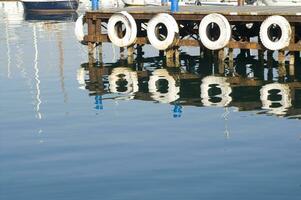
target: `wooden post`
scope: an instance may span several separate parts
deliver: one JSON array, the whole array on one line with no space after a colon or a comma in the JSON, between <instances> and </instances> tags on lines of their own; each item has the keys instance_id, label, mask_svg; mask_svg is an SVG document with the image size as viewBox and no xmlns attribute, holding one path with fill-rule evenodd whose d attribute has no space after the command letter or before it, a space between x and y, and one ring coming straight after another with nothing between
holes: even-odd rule
<instances>
[{"instance_id":1,"label":"wooden post","mask_svg":"<svg viewBox=\"0 0 301 200\"><path fill-rule=\"evenodd\" d=\"M128 64L133 64L134 60L134 46L132 45L128 47L127 48L127 55L128 53L127 58Z\"/></svg>"},{"instance_id":2,"label":"wooden post","mask_svg":"<svg viewBox=\"0 0 301 200\"><path fill-rule=\"evenodd\" d=\"M174 53L175 55L174 54L175 58L175 67L180 67L181 63L180 62L180 52L178 47L175 47Z\"/></svg>"},{"instance_id":3,"label":"wooden post","mask_svg":"<svg viewBox=\"0 0 301 200\"><path fill-rule=\"evenodd\" d=\"M295 76L295 57L294 52L290 52L289 68L289 75L293 77Z\"/></svg>"},{"instance_id":4,"label":"wooden post","mask_svg":"<svg viewBox=\"0 0 301 200\"><path fill-rule=\"evenodd\" d=\"M94 52L94 44L90 42L88 44L88 59L89 65L95 63Z\"/></svg>"},{"instance_id":5,"label":"wooden post","mask_svg":"<svg viewBox=\"0 0 301 200\"><path fill-rule=\"evenodd\" d=\"M279 78L284 78L286 76L285 61L285 51L283 50L279 50L278 53L278 70Z\"/></svg>"},{"instance_id":6,"label":"wooden post","mask_svg":"<svg viewBox=\"0 0 301 200\"><path fill-rule=\"evenodd\" d=\"M234 56L233 49L231 48L229 48L229 53L228 51L229 55L229 69L230 73L233 73L234 71Z\"/></svg>"},{"instance_id":7,"label":"wooden post","mask_svg":"<svg viewBox=\"0 0 301 200\"><path fill-rule=\"evenodd\" d=\"M97 19L96 21L95 30L95 34L98 38L101 34L102 32L101 28L102 30L101 23L101 19ZM102 50L102 42L100 42L97 44L98 52L98 61L102 66L103 61Z\"/></svg>"},{"instance_id":8,"label":"wooden post","mask_svg":"<svg viewBox=\"0 0 301 200\"><path fill-rule=\"evenodd\" d=\"M142 45L137 45L137 54L136 59L138 70L142 70L143 68L143 52Z\"/></svg>"},{"instance_id":9,"label":"wooden post","mask_svg":"<svg viewBox=\"0 0 301 200\"><path fill-rule=\"evenodd\" d=\"M273 79L273 51L268 50L267 53L267 62L268 72L267 77L268 81L272 81Z\"/></svg>"},{"instance_id":10,"label":"wooden post","mask_svg":"<svg viewBox=\"0 0 301 200\"><path fill-rule=\"evenodd\" d=\"M256 76L261 79L265 78L264 77L264 63L265 65L264 58L264 51L262 50L258 50L258 54L259 66L256 67L259 69L255 69L257 70L255 71L259 73L256 73Z\"/></svg>"},{"instance_id":11,"label":"wooden post","mask_svg":"<svg viewBox=\"0 0 301 200\"><path fill-rule=\"evenodd\" d=\"M174 51L171 47L170 49L167 49L165 53L166 55L166 66L169 67L173 67L174 65Z\"/></svg>"},{"instance_id":12,"label":"wooden post","mask_svg":"<svg viewBox=\"0 0 301 200\"><path fill-rule=\"evenodd\" d=\"M93 19L89 19L87 20L88 22L88 34L89 40L88 44L88 48L89 64L90 62L94 63L95 62L94 57L94 44L93 40L95 40L96 29L96 25L94 20ZM92 42L91 40L92 37Z\"/></svg>"},{"instance_id":13,"label":"wooden post","mask_svg":"<svg viewBox=\"0 0 301 200\"><path fill-rule=\"evenodd\" d=\"M289 76L294 79L295 73L295 53L291 51L290 53L289 62ZM295 26L291 26L291 30L292 30L290 43L293 44L295 43Z\"/></svg>"},{"instance_id":14,"label":"wooden post","mask_svg":"<svg viewBox=\"0 0 301 200\"><path fill-rule=\"evenodd\" d=\"M220 49L219 51L218 49L218 73L223 75L224 74L225 66L224 62L225 56L225 54L224 49Z\"/></svg>"}]
</instances>

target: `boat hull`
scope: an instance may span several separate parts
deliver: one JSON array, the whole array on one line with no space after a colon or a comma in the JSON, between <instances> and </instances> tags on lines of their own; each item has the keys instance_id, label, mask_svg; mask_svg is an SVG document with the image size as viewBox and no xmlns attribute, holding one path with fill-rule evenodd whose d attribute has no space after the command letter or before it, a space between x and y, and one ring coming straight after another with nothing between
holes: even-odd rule
<instances>
[{"instance_id":1,"label":"boat hull","mask_svg":"<svg viewBox=\"0 0 301 200\"><path fill-rule=\"evenodd\" d=\"M74 11L78 9L79 3L77 0L72 0L68 1L39 1L41 2L35 1L24 1L22 2L25 10L30 11Z\"/></svg>"},{"instance_id":2,"label":"boat hull","mask_svg":"<svg viewBox=\"0 0 301 200\"><path fill-rule=\"evenodd\" d=\"M77 21L75 20L79 17L78 16L77 12L73 11L75 12L69 12L55 13L31 12L25 12L24 17L26 21L63 21Z\"/></svg>"}]
</instances>

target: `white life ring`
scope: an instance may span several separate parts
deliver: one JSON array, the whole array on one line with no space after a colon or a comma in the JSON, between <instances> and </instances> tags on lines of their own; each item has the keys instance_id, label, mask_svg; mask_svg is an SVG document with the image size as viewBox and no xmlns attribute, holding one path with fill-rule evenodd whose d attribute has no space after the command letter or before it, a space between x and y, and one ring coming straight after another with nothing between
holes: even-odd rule
<instances>
[{"instance_id":1,"label":"white life ring","mask_svg":"<svg viewBox=\"0 0 301 200\"><path fill-rule=\"evenodd\" d=\"M211 13L213 14L206 15L201 21L199 25L199 36L202 43L205 47L211 50L215 50L223 48L228 44L231 38L232 34L232 30L230 25L228 21L223 15L215 13ZM211 40L210 36L208 32L208 27L213 23L219 27L220 32L219 36L217 40Z\"/></svg>"},{"instance_id":2,"label":"white life ring","mask_svg":"<svg viewBox=\"0 0 301 200\"><path fill-rule=\"evenodd\" d=\"M75 25L74 32L76 37L79 42L83 43L84 37L85 36L84 29L84 15L82 15L76 20Z\"/></svg>"},{"instance_id":3,"label":"white life ring","mask_svg":"<svg viewBox=\"0 0 301 200\"><path fill-rule=\"evenodd\" d=\"M268 49L271 50L279 50L284 48L288 46L290 42L291 36L291 31L292 33L291 27L289 23L284 17L276 15L269 17L262 22L259 33L262 44ZM281 31L281 35L278 41L273 41L270 37L271 31L270 33L272 25L276 25L280 27Z\"/></svg>"},{"instance_id":4,"label":"white life ring","mask_svg":"<svg viewBox=\"0 0 301 200\"><path fill-rule=\"evenodd\" d=\"M289 86L285 84L276 83L272 83L263 86L260 91L260 97L262 104L262 109L264 109L268 110L268 113L279 115L284 115L286 112L288 108L292 106L291 99L290 90ZM275 90L280 91L276 94L281 96L281 100L272 100L269 98L271 90ZM273 105L277 104L281 106L275 107Z\"/></svg>"},{"instance_id":5,"label":"white life ring","mask_svg":"<svg viewBox=\"0 0 301 200\"><path fill-rule=\"evenodd\" d=\"M137 37L137 25L135 19L128 12L124 11L122 11L111 16L108 22L107 28L110 41L114 44L119 47L126 47L132 45L135 41ZM125 35L121 38L119 37L117 27L115 26L119 23L122 23L125 27Z\"/></svg>"},{"instance_id":6,"label":"white life ring","mask_svg":"<svg viewBox=\"0 0 301 200\"><path fill-rule=\"evenodd\" d=\"M109 86L109 90L111 93L115 93L124 95L128 95L133 96L138 90L138 77L137 72L136 72L129 68L125 67L118 67L113 69L111 74L108 76ZM126 90L122 91L119 90L120 84L119 85L118 81L122 81L123 80L127 83L124 86Z\"/></svg>"},{"instance_id":7,"label":"white life ring","mask_svg":"<svg viewBox=\"0 0 301 200\"><path fill-rule=\"evenodd\" d=\"M169 48L173 46L176 42L178 38L179 30L178 24L177 23L175 19L170 15L166 13L161 13L159 14L158 14L149 21L147 27L147 34L149 42L157 49L160 50L164 50ZM166 27L167 31L167 35L165 39L161 40L158 35L157 32L157 26L159 25L162 24Z\"/></svg>"},{"instance_id":8,"label":"white life ring","mask_svg":"<svg viewBox=\"0 0 301 200\"><path fill-rule=\"evenodd\" d=\"M202 102L204 106L209 106L224 107L230 104L232 100L232 98L230 95L232 92L232 88L230 87L230 83L226 82L227 79L224 77L208 76L202 79L201 90L201 102ZM210 95L210 91L209 90L213 87L211 86L215 86L221 90L222 91L218 94L214 95ZM217 102L212 102L211 98L220 98L221 100Z\"/></svg>"},{"instance_id":9,"label":"white life ring","mask_svg":"<svg viewBox=\"0 0 301 200\"><path fill-rule=\"evenodd\" d=\"M152 74L149 79L148 85L149 89L149 91L151 94L152 99L161 103L169 103L174 101L178 99L179 97L180 87L176 85L176 82L174 78L170 75L166 69L156 69L156 70L152 72ZM166 80L168 83L167 93L163 93L157 90L159 85L158 86L160 80Z\"/></svg>"}]
</instances>

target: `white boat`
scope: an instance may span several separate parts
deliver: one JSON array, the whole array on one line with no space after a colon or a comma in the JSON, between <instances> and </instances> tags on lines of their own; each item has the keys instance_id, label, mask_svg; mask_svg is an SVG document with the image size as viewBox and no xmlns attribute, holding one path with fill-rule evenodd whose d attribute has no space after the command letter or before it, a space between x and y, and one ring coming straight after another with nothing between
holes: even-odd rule
<instances>
[{"instance_id":1,"label":"white boat","mask_svg":"<svg viewBox=\"0 0 301 200\"><path fill-rule=\"evenodd\" d=\"M76 11L79 5L79 0L21 0L22 4L23 2L24 10L29 11L47 11L51 12L52 11L58 12L59 11Z\"/></svg>"},{"instance_id":2,"label":"white boat","mask_svg":"<svg viewBox=\"0 0 301 200\"><path fill-rule=\"evenodd\" d=\"M258 1L259 3L260 4L261 4L269 6L301 6L301 0L262 0Z\"/></svg>"}]
</instances>

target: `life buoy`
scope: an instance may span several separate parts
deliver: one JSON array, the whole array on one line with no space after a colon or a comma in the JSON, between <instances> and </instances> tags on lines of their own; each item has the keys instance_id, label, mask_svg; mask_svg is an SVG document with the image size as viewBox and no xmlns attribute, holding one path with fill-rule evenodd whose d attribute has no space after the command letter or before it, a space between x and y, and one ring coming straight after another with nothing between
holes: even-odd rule
<instances>
[{"instance_id":1,"label":"life buoy","mask_svg":"<svg viewBox=\"0 0 301 200\"><path fill-rule=\"evenodd\" d=\"M232 32L231 27L228 21L223 15L215 13L211 13L213 14L206 15L201 21L199 25L199 36L202 43L205 47L211 50L215 50L223 48L228 44L231 38ZM210 28L215 28L212 32L217 35L211 35L210 30Z\"/></svg>"},{"instance_id":2,"label":"life buoy","mask_svg":"<svg viewBox=\"0 0 301 200\"><path fill-rule=\"evenodd\" d=\"M259 33L261 42L267 49L272 50L279 50L284 48L288 46L290 42L291 36L291 31L292 33L291 27L289 23L284 17L276 15L269 17L263 21L260 27L260 31ZM279 36L274 38L272 34L277 27L279 33L279 31L281 32L277 35Z\"/></svg>"},{"instance_id":3,"label":"life buoy","mask_svg":"<svg viewBox=\"0 0 301 200\"><path fill-rule=\"evenodd\" d=\"M284 115L286 112L288 108L292 106L291 99L290 90L289 86L285 84L276 83L272 83L263 86L260 91L260 97L262 104L262 109L264 109L268 110L268 113L279 115ZM274 99L269 97L271 97L271 93L273 90L275 91L277 96L281 96L281 99L277 98L277 100L272 100Z\"/></svg>"},{"instance_id":4,"label":"life buoy","mask_svg":"<svg viewBox=\"0 0 301 200\"><path fill-rule=\"evenodd\" d=\"M77 39L80 43L85 44L84 41L84 35L85 37L84 28L85 19L84 21L84 15L82 15L79 17L78 18L75 23L75 27L74 32Z\"/></svg>"},{"instance_id":5,"label":"life buoy","mask_svg":"<svg viewBox=\"0 0 301 200\"><path fill-rule=\"evenodd\" d=\"M173 46L177 41L179 33L179 28L177 23L175 19L170 15L166 13L162 13L158 14L149 21L147 27L147 36L149 41L156 49L160 50L164 50L169 48ZM164 38L160 38L160 36L158 28L161 24L166 27L166 37Z\"/></svg>"},{"instance_id":6,"label":"life buoy","mask_svg":"<svg viewBox=\"0 0 301 200\"><path fill-rule=\"evenodd\" d=\"M124 11L122 11L111 16L108 22L107 28L110 41L114 44L119 47L126 47L132 45L135 41L137 37L137 25L135 19L128 12ZM125 32L124 36L120 36L118 30L118 24L121 23L125 28Z\"/></svg>"},{"instance_id":7,"label":"life buoy","mask_svg":"<svg viewBox=\"0 0 301 200\"><path fill-rule=\"evenodd\" d=\"M209 106L224 107L228 105L232 100L232 98L230 95L232 92L232 88L230 87L230 83L226 82L227 79L224 77L208 76L202 79L201 90L201 102L202 102L204 106ZM215 92L209 91L213 89L213 87L219 88L216 94L213 93Z\"/></svg>"},{"instance_id":8,"label":"life buoy","mask_svg":"<svg viewBox=\"0 0 301 200\"><path fill-rule=\"evenodd\" d=\"M109 90L111 93L115 93L124 95L128 95L131 97L133 97L136 92L138 91L138 77L137 72L136 72L129 68L123 67L118 67L113 69L111 74L108 76L109 86Z\"/></svg>"},{"instance_id":9,"label":"life buoy","mask_svg":"<svg viewBox=\"0 0 301 200\"><path fill-rule=\"evenodd\" d=\"M180 87L176 85L176 82L174 78L170 75L166 69L158 69L151 73L152 74L149 79L148 85L149 89L149 91L151 94L152 99L161 103L169 103L174 101L178 99L179 97ZM168 83L163 85L167 88L164 88L165 91L160 91L160 87L162 87L162 82L160 84L160 81L166 81Z\"/></svg>"}]
</instances>

